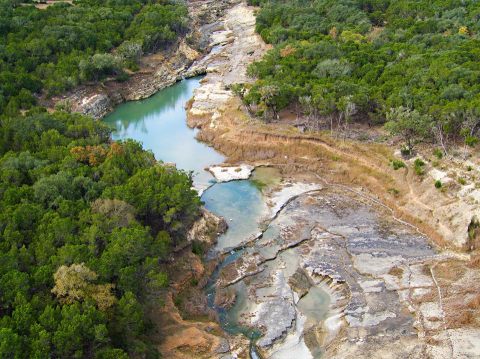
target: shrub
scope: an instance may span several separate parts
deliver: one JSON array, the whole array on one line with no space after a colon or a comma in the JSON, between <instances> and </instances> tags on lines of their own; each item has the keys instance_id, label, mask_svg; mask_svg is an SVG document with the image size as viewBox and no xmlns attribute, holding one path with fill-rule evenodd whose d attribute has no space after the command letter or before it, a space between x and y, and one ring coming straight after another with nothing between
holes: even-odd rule
<instances>
[{"instance_id":1,"label":"shrub","mask_svg":"<svg viewBox=\"0 0 480 359\"><path fill-rule=\"evenodd\" d=\"M402 146L402 148L400 149L402 156L407 157L408 157L412 155L412 150L406 146Z\"/></svg>"},{"instance_id":2,"label":"shrub","mask_svg":"<svg viewBox=\"0 0 480 359\"><path fill-rule=\"evenodd\" d=\"M404 162L400 160L392 160L392 163L391 161L394 170L397 170L401 168L406 168L406 166Z\"/></svg>"},{"instance_id":3,"label":"shrub","mask_svg":"<svg viewBox=\"0 0 480 359\"><path fill-rule=\"evenodd\" d=\"M436 149L435 148L433 152L434 156L435 156L439 159L442 159L443 158L443 154L442 150L441 150L437 148Z\"/></svg>"},{"instance_id":4,"label":"shrub","mask_svg":"<svg viewBox=\"0 0 480 359\"><path fill-rule=\"evenodd\" d=\"M458 177L458 183L462 185L466 185L466 181L465 179L460 177L459 179Z\"/></svg>"},{"instance_id":5,"label":"shrub","mask_svg":"<svg viewBox=\"0 0 480 359\"><path fill-rule=\"evenodd\" d=\"M425 161L424 163L421 159L417 158L414 162L414 169L416 174L420 176L424 175L425 173Z\"/></svg>"},{"instance_id":6,"label":"shrub","mask_svg":"<svg viewBox=\"0 0 480 359\"><path fill-rule=\"evenodd\" d=\"M475 147L478 143L479 142L479 138L474 136L467 136L465 139L465 144L471 147Z\"/></svg>"},{"instance_id":7,"label":"shrub","mask_svg":"<svg viewBox=\"0 0 480 359\"><path fill-rule=\"evenodd\" d=\"M199 241L192 241L192 252L195 254L199 256L203 256L205 249L203 243Z\"/></svg>"},{"instance_id":8,"label":"shrub","mask_svg":"<svg viewBox=\"0 0 480 359\"><path fill-rule=\"evenodd\" d=\"M434 184L437 189L443 188L442 187L442 182L440 180L436 180Z\"/></svg>"},{"instance_id":9,"label":"shrub","mask_svg":"<svg viewBox=\"0 0 480 359\"><path fill-rule=\"evenodd\" d=\"M399 194L400 193L398 189L394 188L389 188L388 191L388 193L392 194L395 197L397 197Z\"/></svg>"}]
</instances>

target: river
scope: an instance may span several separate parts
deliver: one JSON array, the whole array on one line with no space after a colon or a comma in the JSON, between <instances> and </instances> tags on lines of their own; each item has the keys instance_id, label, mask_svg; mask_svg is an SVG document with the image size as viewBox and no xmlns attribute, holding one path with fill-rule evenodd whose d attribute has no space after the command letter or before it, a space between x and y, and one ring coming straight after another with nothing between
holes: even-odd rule
<instances>
[{"instance_id":1,"label":"river","mask_svg":"<svg viewBox=\"0 0 480 359\"><path fill-rule=\"evenodd\" d=\"M157 160L175 163L178 169L193 172L193 181L196 188L206 189L201 198L206 208L212 212L223 217L227 220L229 228L226 233L220 237L214 251L237 246L241 242L260 231L259 222L266 212L266 205L261 192L254 181L246 180L233 181L225 183L216 183L214 178L205 168L224 162L224 157L212 148L194 139L197 131L186 126L186 114L185 107L187 102L193 95L194 90L199 87L201 78L192 78L181 81L145 100L127 102L118 107L103 120L114 129L112 137L116 140L133 139L142 143L144 148L152 151ZM230 314L218 309L222 327L233 335L242 332L249 336L244 328L239 327L235 322L235 313L237 308L243 304L239 301ZM209 302L213 307L214 285L209 285ZM231 254L226 261L232 260L239 254Z\"/></svg>"},{"instance_id":2,"label":"river","mask_svg":"<svg viewBox=\"0 0 480 359\"><path fill-rule=\"evenodd\" d=\"M372 335L386 331L395 331L395 335L406 336L414 331L412 316L402 309L401 296L388 290L394 280L392 268L402 263L412 262L433 256L434 252L424 237L402 222L395 220L387 210L363 196L339 186L322 186L315 183L301 182L282 179L280 185L274 184L272 193L261 189L276 176L272 168L256 169L250 179L219 183L205 168L222 163L226 158L209 146L196 140L196 131L187 127L185 106L200 84L201 78L192 78L180 82L145 100L122 104L104 120L114 129L113 138L118 140L130 138L142 142L145 149L151 150L158 160L175 163L178 168L193 173L193 184L203 193L201 197L207 209L227 220L229 227L226 233L220 236L213 252L227 253L226 257L211 277L206 287L207 301L218 314L220 325L229 334L243 334L251 339L250 358L258 358L257 347L269 357L277 359L302 358L322 358L325 345L325 327L334 332L343 325L339 318L345 313L352 326ZM235 290L236 302L228 311L215 306L215 296L226 286ZM242 243L255 237L249 246L241 247ZM396 318L392 322L385 318ZM216 287L217 278L221 285Z\"/></svg>"}]
</instances>

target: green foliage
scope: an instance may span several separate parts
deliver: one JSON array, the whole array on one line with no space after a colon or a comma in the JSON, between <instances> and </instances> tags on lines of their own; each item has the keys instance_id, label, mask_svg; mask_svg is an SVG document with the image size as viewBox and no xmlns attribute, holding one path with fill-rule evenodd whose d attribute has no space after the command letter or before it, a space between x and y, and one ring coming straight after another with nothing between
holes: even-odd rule
<instances>
[{"instance_id":1,"label":"green foliage","mask_svg":"<svg viewBox=\"0 0 480 359\"><path fill-rule=\"evenodd\" d=\"M442 182L439 180L437 180L434 182L435 188L439 189L442 188Z\"/></svg>"},{"instance_id":2,"label":"green foliage","mask_svg":"<svg viewBox=\"0 0 480 359\"><path fill-rule=\"evenodd\" d=\"M437 148L433 151L434 156L436 156L439 160L443 158L443 151Z\"/></svg>"},{"instance_id":3,"label":"green foliage","mask_svg":"<svg viewBox=\"0 0 480 359\"><path fill-rule=\"evenodd\" d=\"M192 252L197 255L199 256L203 256L204 252L205 254L205 249L203 243L199 241L192 241Z\"/></svg>"},{"instance_id":4,"label":"green foliage","mask_svg":"<svg viewBox=\"0 0 480 359\"><path fill-rule=\"evenodd\" d=\"M397 170L401 168L406 168L406 166L404 162L400 160L395 160L395 159L391 161L392 165L392 166L394 170Z\"/></svg>"},{"instance_id":5,"label":"green foliage","mask_svg":"<svg viewBox=\"0 0 480 359\"><path fill-rule=\"evenodd\" d=\"M418 158L414 160L414 169L416 174L420 176L424 175L425 173L425 162Z\"/></svg>"},{"instance_id":6,"label":"green foliage","mask_svg":"<svg viewBox=\"0 0 480 359\"><path fill-rule=\"evenodd\" d=\"M462 185L466 185L467 182L465 178L460 177L459 179L458 177L458 183Z\"/></svg>"},{"instance_id":7,"label":"green foliage","mask_svg":"<svg viewBox=\"0 0 480 359\"><path fill-rule=\"evenodd\" d=\"M392 194L394 197L398 197L400 193L400 191L398 189L394 188L389 188L388 191L388 193Z\"/></svg>"},{"instance_id":8,"label":"green foliage","mask_svg":"<svg viewBox=\"0 0 480 359\"><path fill-rule=\"evenodd\" d=\"M471 147L475 147L478 143L479 142L479 138L475 136L473 136L467 135L465 139L465 144Z\"/></svg>"},{"instance_id":9,"label":"green foliage","mask_svg":"<svg viewBox=\"0 0 480 359\"><path fill-rule=\"evenodd\" d=\"M142 45L144 51L148 52L157 50L162 46L175 40L179 33L185 32L187 28L187 8L176 3L169 4L167 3L146 4L140 12L139 12L126 32L126 37Z\"/></svg>"},{"instance_id":10,"label":"green foliage","mask_svg":"<svg viewBox=\"0 0 480 359\"><path fill-rule=\"evenodd\" d=\"M153 295L156 299L169 283L164 262L171 254L172 246L185 240L183 235L198 213L200 202L195 191L191 190L191 178L189 174L157 164L151 152L143 151L140 144L134 141L110 142L110 129L102 123L80 115L61 112L50 114L36 109L25 116L0 116L0 263L0 309L2 313L0 324L0 358L105 358L156 357L155 350L148 339L144 305Z\"/></svg>"},{"instance_id":11,"label":"green foliage","mask_svg":"<svg viewBox=\"0 0 480 359\"><path fill-rule=\"evenodd\" d=\"M192 189L192 181L191 176L170 166L157 165L137 172L127 181L125 185L115 187L110 190L105 191L106 196L122 199L136 208L138 216L144 224L156 229L157 230L165 230L171 234L175 239L183 234L197 216L200 200L197 195L196 191Z\"/></svg>"},{"instance_id":12,"label":"green foliage","mask_svg":"<svg viewBox=\"0 0 480 359\"><path fill-rule=\"evenodd\" d=\"M255 0L250 3L262 6L257 18L257 32L268 42L275 46L264 58L250 67L249 73L258 79L244 98L244 102L260 114L277 111L287 106L297 109L325 126L344 126L348 121L367 122L374 125L388 120L387 128L394 134L402 137L410 151L416 142L435 139L445 149L449 141L459 138L463 129L470 144L475 144L480 131L480 90L477 79L480 75L480 64L476 59L480 51L478 12L478 3L472 0L464 1L424 0L420 1L322 0ZM273 85L275 89L269 98L275 109L262 99L260 89Z\"/></svg>"},{"instance_id":13,"label":"green foliage","mask_svg":"<svg viewBox=\"0 0 480 359\"><path fill-rule=\"evenodd\" d=\"M96 81L109 76L119 76L124 79L122 68L126 66L133 67L143 50L153 51L174 41L186 28L186 6L178 2L164 2L153 4L146 0L103 1L97 0L77 1L73 4L61 2L41 10L32 5L16 6L16 1L8 0L0 0L0 113L5 112L13 116L22 109L29 109L35 104L36 98L32 95L44 91L50 95L57 95L85 81ZM109 54L115 47L119 47L115 55Z\"/></svg>"},{"instance_id":14,"label":"green foliage","mask_svg":"<svg viewBox=\"0 0 480 359\"><path fill-rule=\"evenodd\" d=\"M427 136L429 128L429 116L422 116L418 111L409 109L404 107L398 107L400 108L391 109L387 114L387 121L384 127L393 135L399 135L404 139L406 147L410 152L413 150L414 144L417 139Z\"/></svg>"}]
</instances>

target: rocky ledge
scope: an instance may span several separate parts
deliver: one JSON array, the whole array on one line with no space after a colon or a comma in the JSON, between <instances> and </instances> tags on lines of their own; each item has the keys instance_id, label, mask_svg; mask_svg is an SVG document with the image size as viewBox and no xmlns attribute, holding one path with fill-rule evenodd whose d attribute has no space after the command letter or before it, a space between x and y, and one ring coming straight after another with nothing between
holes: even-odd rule
<instances>
[{"instance_id":1,"label":"rocky ledge","mask_svg":"<svg viewBox=\"0 0 480 359\"><path fill-rule=\"evenodd\" d=\"M190 77L206 73L201 69L193 69L188 71L192 64L210 52L211 47L209 41L210 37L222 24L221 18L232 5L238 2L238 0L208 0L204 1L188 1L191 28L188 34L162 52L146 55L140 61L139 65L140 69L131 75L127 81L119 82L110 78L101 83L94 83L81 86L62 96L53 98L45 102L45 106L54 107L57 103L74 112L82 113L98 119L103 117L110 112L119 104L126 101L137 100L146 98L186 77ZM187 35L190 40L186 41Z\"/></svg>"},{"instance_id":2,"label":"rocky ledge","mask_svg":"<svg viewBox=\"0 0 480 359\"><path fill-rule=\"evenodd\" d=\"M401 357L430 358L474 358L478 352L477 338L480 334L480 313L479 298L480 268L463 256L446 252L440 252L429 244L428 239L412 227L393 218L390 212L367 197L340 187L324 185L323 189L307 190L289 197L261 236L243 251L238 260L223 268L218 285L229 290L231 307L232 290L247 295L239 315L239 322L246 326L257 328L264 334L257 344L266 358L313 358L323 352L327 358L397 358ZM270 198L286 198L281 189ZM304 310L303 297L315 310ZM301 187L298 183L289 187Z\"/></svg>"}]
</instances>

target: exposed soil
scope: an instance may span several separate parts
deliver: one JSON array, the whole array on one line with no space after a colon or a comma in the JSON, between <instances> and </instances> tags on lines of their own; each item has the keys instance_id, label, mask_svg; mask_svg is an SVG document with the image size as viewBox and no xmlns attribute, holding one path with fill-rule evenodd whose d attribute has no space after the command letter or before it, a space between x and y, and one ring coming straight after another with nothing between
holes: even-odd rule
<instances>
[{"instance_id":1,"label":"exposed soil","mask_svg":"<svg viewBox=\"0 0 480 359\"><path fill-rule=\"evenodd\" d=\"M478 320L479 290L475 284L479 278L479 260L471 260L477 251L478 232L476 224L480 211L480 194L475 183L480 173L478 158L472 157L467 161L460 161L454 157L439 159L433 156L432 148L421 148L424 165L421 171L414 171L413 159L403 159L387 143L376 143L382 133L367 129L367 141L358 141L366 132L361 127L353 129L359 136L331 135L330 131L316 132L304 132L297 124L303 122L292 112L285 111L281 120L267 124L250 116L241 103L228 88L232 83L253 81L246 76L245 68L251 61L246 54L259 58L268 48L253 31L251 9L240 3L228 12L224 19L225 28L216 35L218 41L216 51L193 65L204 68L207 74L189 106L188 119L189 126L201 128L197 138L208 143L228 157L228 163L248 163L256 166L269 165L279 168L285 178L323 183L362 197L391 214L394 220L414 232L427 237L438 253L429 259L420 257L409 263L389 268L383 275L392 279L387 285L397 282L400 304L393 320L388 312L378 314L379 325L395 332L403 328L397 324L397 318L405 318L405 323L413 324L412 330L385 341L380 332L361 339L363 334L369 332L367 318L357 326L348 320L348 324L329 340L328 357L343 358L371 357L376 358L395 358L401 355L426 358L474 358L480 351L473 343L480 333ZM260 270L254 266L245 266L239 259L239 267L231 272L255 276ZM405 161L407 168L395 170L391 164L393 159ZM441 190L434 187L435 180L442 180ZM369 267L373 273L381 273L382 268ZM287 331L295 331L292 325ZM346 294L352 290L345 288Z\"/></svg>"}]
</instances>

